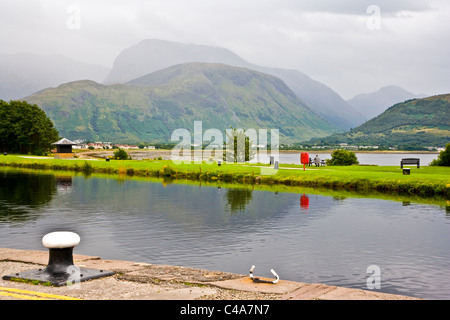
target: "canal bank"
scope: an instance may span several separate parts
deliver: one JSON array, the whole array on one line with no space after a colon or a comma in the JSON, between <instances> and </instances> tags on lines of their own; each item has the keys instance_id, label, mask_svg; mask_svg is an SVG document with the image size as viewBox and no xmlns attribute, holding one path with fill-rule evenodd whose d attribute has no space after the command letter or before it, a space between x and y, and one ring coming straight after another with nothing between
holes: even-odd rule
<instances>
[{"instance_id":1,"label":"canal bank","mask_svg":"<svg viewBox=\"0 0 450 320\"><path fill-rule=\"evenodd\" d=\"M189 163L175 163L169 160L116 160L112 161L64 160L42 157L34 157L30 158L17 155L8 155L0 158L0 167L7 167L21 169L69 171L86 175L99 174L106 174L124 177L160 178L165 179L206 182L240 183L246 185L282 185L298 187L337 189L360 192L377 192L385 194L393 194L426 197L437 197L446 199L450 198L450 186L448 182L449 168L432 166L411 168L406 176L400 166L374 166L370 165L342 166L304 167L300 165L287 165L279 164L279 168L275 169L268 165L256 164L221 164L214 162L205 162L201 164Z\"/></svg>"},{"instance_id":2,"label":"canal bank","mask_svg":"<svg viewBox=\"0 0 450 320\"><path fill-rule=\"evenodd\" d=\"M417 300L416 298L379 292L375 290L361 290L314 283L306 283L283 280L282 275L280 280L276 283L255 283L249 275L244 275L194 268L152 264L118 260L106 260L99 257L73 254L74 263L77 267L113 271L113 275L77 283L71 286L55 287L0 279L0 300L71 300L75 299L88 300ZM43 251L0 248L0 275L3 276L44 267L48 262L48 251Z\"/></svg>"}]
</instances>

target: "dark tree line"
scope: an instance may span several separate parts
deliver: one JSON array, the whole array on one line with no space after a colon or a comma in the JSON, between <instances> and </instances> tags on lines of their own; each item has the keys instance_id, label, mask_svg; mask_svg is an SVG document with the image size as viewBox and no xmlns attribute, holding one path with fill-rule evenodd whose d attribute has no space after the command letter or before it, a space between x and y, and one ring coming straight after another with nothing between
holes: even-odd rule
<instances>
[{"instance_id":1,"label":"dark tree line","mask_svg":"<svg viewBox=\"0 0 450 320\"><path fill-rule=\"evenodd\" d=\"M50 150L52 144L58 140L59 134L52 122L47 116L43 110L36 105L31 105L24 101L14 101L6 102L0 99L0 147L3 152L11 153L32 154L40 155Z\"/></svg>"}]
</instances>

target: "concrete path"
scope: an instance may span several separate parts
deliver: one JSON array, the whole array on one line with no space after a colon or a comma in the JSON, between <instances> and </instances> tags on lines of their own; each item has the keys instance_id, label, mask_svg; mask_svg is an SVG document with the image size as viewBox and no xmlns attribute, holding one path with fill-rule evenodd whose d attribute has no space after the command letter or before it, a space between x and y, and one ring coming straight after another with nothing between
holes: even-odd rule
<instances>
[{"instance_id":1,"label":"concrete path","mask_svg":"<svg viewBox=\"0 0 450 320\"><path fill-rule=\"evenodd\" d=\"M95 300L248 300L416 300L415 298L372 291L345 288L321 284L312 284L282 280L274 284L252 282L250 276L193 268L150 264L116 260L105 260L98 257L80 255L74 254L74 262L77 267L115 271L114 275L96 279L80 282L70 286L56 287L0 279L0 300L39 300L43 299L54 300L68 300L72 299ZM4 276L45 267L48 261L48 252L0 248L0 277Z\"/></svg>"}]
</instances>

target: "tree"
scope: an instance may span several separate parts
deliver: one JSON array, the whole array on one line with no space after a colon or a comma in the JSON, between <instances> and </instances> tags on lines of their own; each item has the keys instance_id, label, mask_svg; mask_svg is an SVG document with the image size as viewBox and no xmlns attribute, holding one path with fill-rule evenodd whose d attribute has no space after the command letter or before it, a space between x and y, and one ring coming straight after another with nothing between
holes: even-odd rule
<instances>
[{"instance_id":1,"label":"tree","mask_svg":"<svg viewBox=\"0 0 450 320\"><path fill-rule=\"evenodd\" d=\"M438 156L438 158L434 160L429 164L432 166L450 166L450 143L447 143L446 146L445 150L442 150Z\"/></svg>"},{"instance_id":2,"label":"tree","mask_svg":"<svg viewBox=\"0 0 450 320\"><path fill-rule=\"evenodd\" d=\"M7 102L0 100L0 146L4 152L19 153L25 154L30 153L37 154L41 154L50 150L52 143L58 140L59 134L52 122L46 115L45 112L36 105L29 104L25 101L13 101Z\"/></svg>"},{"instance_id":3,"label":"tree","mask_svg":"<svg viewBox=\"0 0 450 320\"><path fill-rule=\"evenodd\" d=\"M328 165L346 165L359 164L355 153L353 152L341 149L337 149L339 150L334 150L331 155L331 159L330 160L326 160Z\"/></svg>"},{"instance_id":4,"label":"tree","mask_svg":"<svg viewBox=\"0 0 450 320\"><path fill-rule=\"evenodd\" d=\"M252 142L247 134L243 130L239 130L235 128L231 128L231 130L227 130L227 146L226 153L224 154L225 160L229 161L238 162L243 162L250 161L254 156L254 152L251 148ZM232 146L234 150L229 150L228 146Z\"/></svg>"},{"instance_id":5,"label":"tree","mask_svg":"<svg viewBox=\"0 0 450 320\"><path fill-rule=\"evenodd\" d=\"M114 153L114 159L119 160L131 160L131 156L129 156L127 152L124 150L120 148L118 148Z\"/></svg>"}]
</instances>

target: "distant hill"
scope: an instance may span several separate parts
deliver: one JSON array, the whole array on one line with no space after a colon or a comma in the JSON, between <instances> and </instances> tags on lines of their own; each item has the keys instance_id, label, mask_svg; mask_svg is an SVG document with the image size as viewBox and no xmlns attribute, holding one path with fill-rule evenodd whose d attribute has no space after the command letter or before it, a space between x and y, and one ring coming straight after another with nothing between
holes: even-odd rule
<instances>
[{"instance_id":1,"label":"distant hill","mask_svg":"<svg viewBox=\"0 0 450 320\"><path fill-rule=\"evenodd\" d=\"M397 86L386 86L373 93L360 94L346 101L363 115L369 120L377 116L385 111L386 109L395 104L407 100L415 98L423 98L426 96L422 94L416 94L409 92L402 88Z\"/></svg>"},{"instance_id":2,"label":"distant hill","mask_svg":"<svg viewBox=\"0 0 450 320\"><path fill-rule=\"evenodd\" d=\"M393 105L381 114L347 133L335 134L329 137L324 138L314 139L313 142L326 145L342 143L346 143L354 145L373 145L396 146L421 145L422 146L444 146L450 142L450 94L444 94L420 99L414 99Z\"/></svg>"},{"instance_id":3,"label":"distant hill","mask_svg":"<svg viewBox=\"0 0 450 320\"><path fill-rule=\"evenodd\" d=\"M29 53L18 53L14 54L0 54L0 99L7 101L12 100L19 99L49 87L53 87L71 81L88 79L96 81L102 81L109 71L109 68L101 66L83 63L66 57L61 55L41 55Z\"/></svg>"},{"instance_id":4,"label":"distant hill","mask_svg":"<svg viewBox=\"0 0 450 320\"><path fill-rule=\"evenodd\" d=\"M283 80L293 91L296 95L311 107L316 113L320 114L331 123L343 130L347 130L361 124L367 119L330 88L299 71L259 66L247 62L228 49L196 44L185 44L161 40L148 39L122 51L114 62L113 68L105 79L104 84L124 83L147 74L178 64L193 62L224 63L228 65L242 67L258 71L276 76Z\"/></svg>"},{"instance_id":5,"label":"distant hill","mask_svg":"<svg viewBox=\"0 0 450 320\"><path fill-rule=\"evenodd\" d=\"M193 129L193 121L202 120L204 129L217 128L223 132L231 126L246 129L253 128L280 129L280 142L296 141L329 135L340 130L317 115L293 93L285 83L276 77L248 69L208 63L189 63L174 66L153 73L124 84L104 85L91 81L76 81L42 91L23 99L41 107L55 124L61 135L71 139L86 139L96 141L135 142L170 141L173 130L180 128Z\"/></svg>"}]
</instances>

